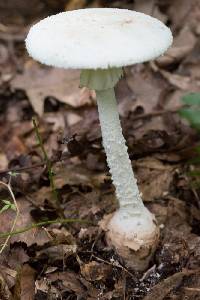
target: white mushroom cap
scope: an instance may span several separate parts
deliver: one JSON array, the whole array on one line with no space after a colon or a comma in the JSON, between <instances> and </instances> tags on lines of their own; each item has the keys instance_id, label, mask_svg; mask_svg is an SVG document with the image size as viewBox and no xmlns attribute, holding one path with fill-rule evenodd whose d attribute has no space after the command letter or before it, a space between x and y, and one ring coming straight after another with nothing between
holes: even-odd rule
<instances>
[{"instance_id":1,"label":"white mushroom cap","mask_svg":"<svg viewBox=\"0 0 200 300\"><path fill-rule=\"evenodd\" d=\"M31 28L26 40L26 46L29 53L33 58L45 64L62 68L93 69L99 68L104 69L111 67L120 67L151 60L159 56L165 52L172 43L173 38L170 29L158 20L145 14L125 9L97 8L83 9L60 13L44 19Z\"/></svg>"}]
</instances>

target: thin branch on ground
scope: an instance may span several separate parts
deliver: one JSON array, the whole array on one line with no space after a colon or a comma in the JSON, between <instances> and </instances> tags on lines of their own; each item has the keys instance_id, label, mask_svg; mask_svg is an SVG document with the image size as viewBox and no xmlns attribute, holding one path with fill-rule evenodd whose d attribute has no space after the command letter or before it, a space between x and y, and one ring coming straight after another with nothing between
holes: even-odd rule
<instances>
[{"instance_id":1,"label":"thin branch on ground","mask_svg":"<svg viewBox=\"0 0 200 300\"><path fill-rule=\"evenodd\" d=\"M157 117L167 114L171 113L175 114L182 108L184 107L182 106L180 106L173 109L169 110L160 110L153 112L139 115L134 117L133 120L134 121L136 121L149 118Z\"/></svg>"},{"instance_id":2,"label":"thin branch on ground","mask_svg":"<svg viewBox=\"0 0 200 300\"><path fill-rule=\"evenodd\" d=\"M19 209L16 201L15 196L12 190L11 183L11 177L10 175L9 182L7 184L2 181L0 181L0 185L2 185L7 188L12 198L14 205L15 205L16 213L11 229L11 231L5 236L3 237L7 237L0 250L0 254L1 254L7 245L9 240L12 235L14 231L15 226L17 222L19 214Z\"/></svg>"},{"instance_id":3,"label":"thin branch on ground","mask_svg":"<svg viewBox=\"0 0 200 300\"><path fill-rule=\"evenodd\" d=\"M121 269L127 273L132 277L134 278L133 274L130 272L129 271L129 270L124 267L116 260L116 261L114 260L111 262L108 261L96 256L97 255L92 254L92 258L93 257L97 260L101 262L104 262L106 264L111 265L113 266Z\"/></svg>"},{"instance_id":4,"label":"thin branch on ground","mask_svg":"<svg viewBox=\"0 0 200 300\"><path fill-rule=\"evenodd\" d=\"M90 221L78 219L55 219L57 220L52 220L40 222L38 223L34 223L26 227L19 229L15 231L8 232L2 233L0 233L0 238L10 237L18 234L23 233L32 229L39 227L46 226L44 225L56 224L61 223L59 224L73 223L77 222L78 223L82 223L86 224L91 223Z\"/></svg>"},{"instance_id":5,"label":"thin branch on ground","mask_svg":"<svg viewBox=\"0 0 200 300\"><path fill-rule=\"evenodd\" d=\"M30 166L25 167L13 168L8 169L0 172L0 175L2 175L10 173L18 173L41 167L44 167L46 165L46 161L42 161L41 163L34 164ZM68 157L64 157L62 158L51 160L50 159L52 166L55 163L59 162L63 162L64 160L68 159Z\"/></svg>"}]
</instances>

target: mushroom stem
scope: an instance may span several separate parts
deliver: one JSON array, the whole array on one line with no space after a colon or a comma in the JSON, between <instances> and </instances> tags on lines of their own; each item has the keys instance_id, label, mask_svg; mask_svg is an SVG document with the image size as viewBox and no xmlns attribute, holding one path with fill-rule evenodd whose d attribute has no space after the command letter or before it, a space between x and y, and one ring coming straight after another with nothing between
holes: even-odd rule
<instances>
[{"instance_id":1,"label":"mushroom stem","mask_svg":"<svg viewBox=\"0 0 200 300\"><path fill-rule=\"evenodd\" d=\"M100 225L106 232L106 236L108 244L115 248L116 252L122 257L127 265L137 270L143 270L148 267L149 262L153 254L158 241L159 234L159 230L155 221L154 215L150 213L143 203L137 186L137 182L134 175L123 135L118 113L116 100L115 96L114 87L122 75L122 69L118 68L113 68L105 70L83 70L81 73L81 86L86 86L96 91L99 114L104 148L107 156L107 160L114 185L115 185L117 198L119 202L119 209L111 216L107 215Z\"/></svg>"},{"instance_id":2,"label":"mushroom stem","mask_svg":"<svg viewBox=\"0 0 200 300\"><path fill-rule=\"evenodd\" d=\"M115 95L114 88L111 88L106 90L100 91L96 91L97 101L103 141L103 145L106 153L108 165L112 176L112 180L114 184L116 189L116 193L120 208L127 209L127 212L130 211L130 206L133 213L138 214L142 213L144 206L137 186L137 182L132 170L131 162L128 155L127 148L122 132L119 117Z\"/></svg>"}]
</instances>

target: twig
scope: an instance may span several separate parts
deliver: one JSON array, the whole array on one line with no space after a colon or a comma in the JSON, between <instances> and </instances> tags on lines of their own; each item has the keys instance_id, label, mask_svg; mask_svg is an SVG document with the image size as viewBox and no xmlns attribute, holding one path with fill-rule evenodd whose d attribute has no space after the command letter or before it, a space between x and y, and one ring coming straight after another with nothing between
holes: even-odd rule
<instances>
[{"instance_id":1,"label":"twig","mask_svg":"<svg viewBox=\"0 0 200 300\"><path fill-rule=\"evenodd\" d=\"M52 192L56 201L56 204L59 205L58 196L58 195L54 182L53 175L54 177L52 170L52 163L48 156L43 143L38 127L35 119L34 118L32 119L34 128L39 144L40 147L42 151L47 168L49 181L50 181L50 185L52 190Z\"/></svg>"},{"instance_id":2,"label":"twig","mask_svg":"<svg viewBox=\"0 0 200 300\"><path fill-rule=\"evenodd\" d=\"M7 184L2 181L0 181L0 184L7 188L11 196L15 206L16 210L16 215L13 222L11 229L11 231L4 237L7 237L0 250L0 254L1 254L7 245L9 240L12 235L12 234L14 231L15 226L19 215L19 209L16 201L15 196L12 190L11 183L11 176L8 183L9 184Z\"/></svg>"},{"instance_id":3,"label":"twig","mask_svg":"<svg viewBox=\"0 0 200 300\"><path fill-rule=\"evenodd\" d=\"M198 287L183 287L184 290L187 291L197 292L200 293L200 288Z\"/></svg>"},{"instance_id":4,"label":"twig","mask_svg":"<svg viewBox=\"0 0 200 300\"><path fill-rule=\"evenodd\" d=\"M61 224L70 223L78 222L79 223L90 223L90 222L86 220L76 219L55 219L57 220L52 220L40 222L38 223L34 223L24 228L16 230L17 231L6 232L4 233L0 233L0 238L10 237L18 234L23 233L30 230L34 228L40 227L45 225L61 223Z\"/></svg>"},{"instance_id":5,"label":"twig","mask_svg":"<svg viewBox=\"0 0 200 300\"><path fill-rule=\"evenodd\" d=\"M11 168L0 172L0 175L11 173L18 173L20 172L29 170L37 168L42 167L45 165L46 165L46 161L42 161L41 163L31 165L31 166L15 168ZM52 166L55 163L64 161L65 160L69 158L70 157L62 157L62 158L51 160L50 159Z\"/></svg>"},{"instance_id":6,"label":"twig","mask_svg":"<svg viewBox=\"0 0 200 300\"><path fill-rule=\"evenodd\" d=\"M137 116L133 118L133 121L141 120L143 119L155 117L164 115L170 113L176 113L182 108L184 107L182 106L180 106L173 109L169 110L160 110L153 112L140 115Z\"/></svg>"},{"instance_id":7,"label":"twig","mask_svg":"<svg viewBox=\"0 0 200 300\"><path fill-rule=\"evenodd\" d=\"M28 170L33 169L44 166L45 164L46 166L46 162L43 161L43 162L36 164L31 165L31 166L16 168L11 168L0 172L0 176L1 175L9 173L17 173ZM53 164L53 161L52 162Z\"/></svg>"},{"instance_id":8,"label":"twig","mask_svg":"<svg viewBox=\"0 0 200 300\"><path fill-rule=\"evenodd\" d=\"M96 255L92 254L92 258L93 257L99 261L104 262L106 264L111 265L113 266L121 269L127 273L132 277L134 277L132 273L130 272L117 261L115 262L117 263L113 263L98 257Z\"/></svg>"}]
</instances>

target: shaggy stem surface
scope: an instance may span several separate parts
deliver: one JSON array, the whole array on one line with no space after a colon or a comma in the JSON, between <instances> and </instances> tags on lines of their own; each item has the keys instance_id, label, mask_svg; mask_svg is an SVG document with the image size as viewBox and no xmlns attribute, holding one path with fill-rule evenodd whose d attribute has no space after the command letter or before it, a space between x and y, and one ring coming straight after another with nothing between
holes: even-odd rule
<instances>
[{"instance_id":1,"label":"shaggy stem surface","mask_svg":"<svg viewBox=\"0 0 200 300\"><path fill-rule=\"evenodd\" d=\"M132 168L131 162L128 155L127 148L123 135L118 113L116 100L115 96L114 87L106 90L100 91L96 91L98 107L100 121L103 140L103 145L106 153L108 165L112 176L112 179L116 189L116 194L119 201L120 208L130 208L130 206L134 208L134 210L129 211L128 209L129 213L140 214L142 209L144 206L137 186L137 182L134 176Z\"/></svg>"}]
</instances>

